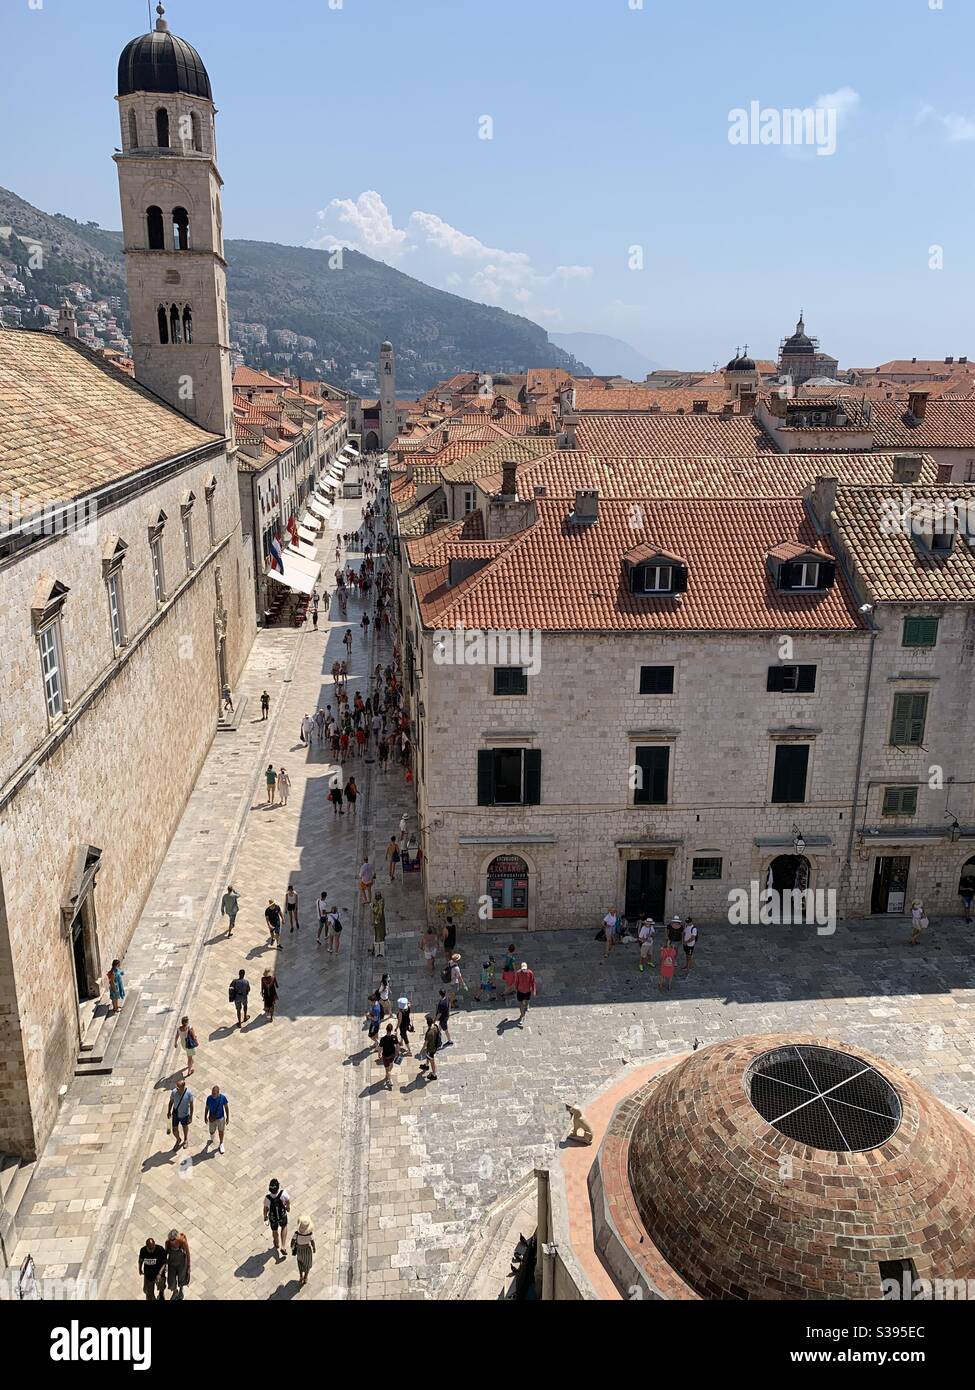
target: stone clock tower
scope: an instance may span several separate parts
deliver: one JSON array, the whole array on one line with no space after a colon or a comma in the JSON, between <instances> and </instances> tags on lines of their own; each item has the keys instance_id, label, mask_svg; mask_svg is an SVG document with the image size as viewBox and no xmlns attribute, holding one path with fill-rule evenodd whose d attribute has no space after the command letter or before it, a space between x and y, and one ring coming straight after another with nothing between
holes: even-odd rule
<instances>
[{"instance_id":1,"label":"stone clock tower","mask_svg":"<svg viewBox=\"0 0 975 1390\"><path fill-rule=\"evenodd\" d=\"M200 56L188 43L170 33L161 2L154 31L131 40L119 57L118 94L122 151L114 156L118 168L135 379L206 429L232 440L232 398L229 325L221 209L221 179L216 162L214 107L209 78Z\"/></svg>"},{"instance_id":2,"label":"stone clock tower","mask_svg":"<svg viewBox=\"0 0 975 1390\"><path fill-rule=\"evenodd\" d=\"M379 400L380 422L380 443L383 450L388 449L397 436L395 373L395 361L393 345L388 339L381 344L379 359Z\"/></svg>"}]
</instances>

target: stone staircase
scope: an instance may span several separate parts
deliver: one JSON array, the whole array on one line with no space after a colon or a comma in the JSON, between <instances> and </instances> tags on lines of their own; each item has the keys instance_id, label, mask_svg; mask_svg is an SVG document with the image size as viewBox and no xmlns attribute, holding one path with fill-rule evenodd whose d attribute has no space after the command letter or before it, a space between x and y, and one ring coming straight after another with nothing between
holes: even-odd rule
<instances>
[{"instance_id":1,"label":"stone staircase","mask_svg":"<svg viewBox=\"0 0 975 1390\"><path fill-rule=\"evenodd\" d=\"M121 1011L115 1015L107 1002L101 1002L96 1006L91 1023L86 1031L78 1056L74 1072L75 1077L110 1075L121 1052L142 992L137 986L127 991Z\"/></svg>"},{"instance_id":2,"label":"stone staircase","mask_svg":"<svg viewBox=\"0 0 975 1390\"><path fill-rule=\"evenodd\" d=\"M0 1270L11 1264L13 1252L18 1239L16 1221L17 1215L26 1193L36 1165L33 1161L25 1161L16 1156L0 1153Z\"/></svg>"},{"instance_id":3,"label":"stone staircase","mask_svg":"<svg viewBox=\"0 0 975 1390\"><path fill-rule=\"evenodd\" d=\"M242 695L238 697L233 711L226 711L221 707L217 725L217 732L236 732L240 726L247 703L246 697Z\"/></svg>"}]
</instances>

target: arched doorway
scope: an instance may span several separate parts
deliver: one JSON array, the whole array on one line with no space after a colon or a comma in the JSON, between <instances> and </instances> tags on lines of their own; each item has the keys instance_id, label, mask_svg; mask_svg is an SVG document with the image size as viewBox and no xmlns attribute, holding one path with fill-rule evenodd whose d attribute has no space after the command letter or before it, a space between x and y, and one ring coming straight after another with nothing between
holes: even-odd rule
<instances>
[{"instance_id":1,"label":"arched doorway","mask_svg":"<svg viewBox=\"0 0 975 1390\"><path fill-rule=\"evenodd\" d=\"M370 431L365 435L364 444L364 448L366 452L378 452L379 448L379 435L374 431Z\"/></svg>"},{"instance_id":2,"label":"arched doorway","mask_svg":"<svg viewBox=\"0 0 975 1390\"><path fill-rule=\"evenodd\" d=\"M764 887L771 888L781 893L797 890L803 891L809 887L811 873L809 861L804 856L793 854L782 854L773 859L769 867Z\"/></svg>"},{"instance_id":3,"label":"arched doorway","mask_svg":"<svg viewBox=\"0 0 975 1390\"><path fill-rule=\"evenodd\" d=\"M487 866L486 879L486 891L491 900L493 918L529 918L529 866L519 855L506 854L496 856Z\"/></svg>"},{"instance_id":4,"label":"arched doorway","mask_svg":"<svg viewBox=\"0 0 975 1390\"><path fill-rule=\"evenodd\" d=\"M966 893L975 893L975 855L966 861L961 870L959 879L958 890L959 894Z\"/></svg>"}]
</instances>

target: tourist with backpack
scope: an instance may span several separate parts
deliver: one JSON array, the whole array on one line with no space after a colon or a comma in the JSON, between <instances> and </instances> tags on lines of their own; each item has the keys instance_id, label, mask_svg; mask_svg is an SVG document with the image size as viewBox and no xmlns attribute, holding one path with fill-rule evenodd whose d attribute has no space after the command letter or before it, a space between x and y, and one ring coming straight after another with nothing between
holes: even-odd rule
<instances>
[{"instance_id":1,"label":"tourist with backpack","mask_svg":"<svg viewBox=\"0 0 975 1390\"><path fill-rule=\"evenodd\" d=\"M289 1195L276 1178L271 1178L263 1206L263 1222L270 1226L276 1261L280 1252L281 1258L286 1258L288 1216L291 1203Z\"/></svg>"},{"instance_id":2,"label":"tourist with backpack","mask_svg":"<svg viewBox=\"0 0 975 1390\"><path fill-rule=\"evenodd\" d=\"M436 1065L436 1055L442 1044L441 1031L432 1014L425 1016L426 1027L423 1048L420 1054L420 1072L425 1073L427 1080L438 1080ZM444 992L440 991L443 998Z\"/></svg>"},{"instance_id":3,"label":"tourist with backpack","mask_svg":"<svg viewBox=\"0 0 975 1390\"><path fill-rule=\"evenodd\" d=\"M180 1024L176 1031L174 1043L174 1050L182 1045L186 1058L186 1076L193 1075L195 1059L199 1045L197 1036L190 1023L188 1016L183 1016Z\"/></svg>"},{"instance_id":4,"label":"tourist with backpack","mask_svg":"<svg viewBox=\"0 0 975 1390\"><path fill-rule=\"evenodd\" d=\"M242 1022L248 1021L248 1000L250 988L250 984L246 977L244 968L239 970L237 978L230 982L228 994L229 1000L235 1007L238 1027L242 1027Z\"/></svg>"}]
</instances>

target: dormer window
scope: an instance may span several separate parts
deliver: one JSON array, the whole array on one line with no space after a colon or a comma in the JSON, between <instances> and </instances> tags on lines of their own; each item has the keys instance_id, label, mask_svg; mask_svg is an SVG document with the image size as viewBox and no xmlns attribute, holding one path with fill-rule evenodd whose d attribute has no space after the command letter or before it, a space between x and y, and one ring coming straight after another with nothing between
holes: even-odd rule
<instances>
[{"instance_id":1,"label":"dormer window","mask_svg":"<svg viewBox=\"0 0 975 1390\"><path fill-rule=\"evenodd\" d=\"M835 561L824 552L813 549L805 549L797 543L786 543L768 551L767 563L777 589L781 591L808 592L824 591L832 587L835 581Z\"/></svg>"},{"instance_id":2,"label":"dormer window","mask_svg":"<svg viewBox=\"0 0 975 1390\"><path fill-rule=\"evenodd\" d=\"M648 593L667 592L672 592L672 584L673 570L671 566L654 566L648 565L640 568L638 572L640 587L640 592Z\"/></svg>"},{"instance_id":3,"label":"dormer window","mask_svg":"<svg viewBox=\"0 0 975 1390\"><path fill-rule=\"evenodd\" d=\"M658 596L681 593L687 589L687 567L684 561L678 557L664 552L651 544L646 543L632 549L623 556L624 579L630 592L638 596Z\"/></svg>"},{"instance_id":4,"label":"dormer window","mask_svg":"<svg viewBox=\"0 0 975 1390\"><path fill-rule=\"evenodd\" d=\"M819 585L820 566L818 562L802 562L793 566L793 581L791 587L798 589L817 589Z\"/></svg>"}]
</instances>

